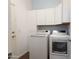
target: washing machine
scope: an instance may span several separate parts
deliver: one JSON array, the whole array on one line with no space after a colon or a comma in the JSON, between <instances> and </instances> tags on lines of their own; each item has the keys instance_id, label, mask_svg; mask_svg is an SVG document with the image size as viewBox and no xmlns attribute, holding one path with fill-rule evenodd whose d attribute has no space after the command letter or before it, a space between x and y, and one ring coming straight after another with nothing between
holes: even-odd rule
<instances>
[{"instance_id":1,"label":"washing machine","mask_svg":"<svg viewBox=\"0 0 79 59\"><path fill-rule=\"evenodd\" d=\"M30 44L29 48L30 52L29 50L30 54L30 59L48 59L48 40L50 33L50 31L46 30L42 30L38 31L34 34L31 35L30 40Z\"/></svg>"}]
</instances>

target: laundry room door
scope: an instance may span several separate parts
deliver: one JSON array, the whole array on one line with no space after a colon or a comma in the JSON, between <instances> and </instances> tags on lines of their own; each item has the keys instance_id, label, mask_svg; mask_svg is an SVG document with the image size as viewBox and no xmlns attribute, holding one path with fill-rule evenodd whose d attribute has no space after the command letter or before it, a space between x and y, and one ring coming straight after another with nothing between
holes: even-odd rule
<instances>
[{"instance_id":1,"label":"laundry room door","mask_svg":"<svg viewBox=\"0 0 79 59\"><path fill-rule=\"evenodd\" d=\"M15 54L17 53L16 50L17 50L16 45L16 22L15 11L15 7L16 9L15 5L12 0L9 0L9 8L8 13L9 11L8 17L9 15L8 24L8 53L12 53L12 58L10 59L16 59L17 55Z\"/></svg>"}]
</instances>

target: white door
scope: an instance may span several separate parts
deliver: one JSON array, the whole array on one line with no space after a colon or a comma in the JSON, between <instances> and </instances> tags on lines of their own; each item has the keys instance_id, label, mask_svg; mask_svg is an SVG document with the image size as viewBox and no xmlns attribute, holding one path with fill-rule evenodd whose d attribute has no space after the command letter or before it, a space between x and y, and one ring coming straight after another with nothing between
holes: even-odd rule
<instances>
[{"instance_id":1,"label":"white door","mask_svg":"<svg viewBox=\"0 0 79 59\"><path fill-rule=\"evenodd\" d=\"M12 59L16 59L16 25L15 12L15 6L14 1L16 0L10 0L9 3L9 21L8 19L9 23L9 26L8 24L9 28L8 35L9 35L8 42L8 53L10 53L11 51L12 55Z\"/></svg>"},{"instance_id":2,"label":"white door","mask_svg":"<svg viewBox=\"0 0 79 59\"><path fill-rule=\"evenodd\" d=\"M70 0L63 0L63 22L70 22Z\"/></svg>"}]
</instances>

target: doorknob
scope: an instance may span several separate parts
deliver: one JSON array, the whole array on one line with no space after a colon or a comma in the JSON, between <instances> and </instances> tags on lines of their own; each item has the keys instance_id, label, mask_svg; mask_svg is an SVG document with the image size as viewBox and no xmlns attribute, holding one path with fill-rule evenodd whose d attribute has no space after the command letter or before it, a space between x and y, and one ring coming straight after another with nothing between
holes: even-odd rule
<instances>
[{"instance_id":1,"label":"doorknob","mask_svg":"<svg viewBox=\"0 0 79 59\"><path fill-rule=\"evenodd\" d=\"M12 34L16 33L14 32L13 30Z\"/></svg>"},{"instance_id":2,"label":"doorknob","mask_svg":"<svg viewBox=\"0 0 79 59\"><path fill-rule=\"evenodd\" d=\"M12 38L15 38L16 36L14 30L12 33Z\"/></svg>"},{"instance_id":3,"label":"doorknob","mask_svg":"<svg viewBox=\"0 0 79 59\"><path fill-rule=\"evenodd\" d=\"M17 35L12 35L12 38L15 38L16 36Z\"/></svg>"}]
</instances>

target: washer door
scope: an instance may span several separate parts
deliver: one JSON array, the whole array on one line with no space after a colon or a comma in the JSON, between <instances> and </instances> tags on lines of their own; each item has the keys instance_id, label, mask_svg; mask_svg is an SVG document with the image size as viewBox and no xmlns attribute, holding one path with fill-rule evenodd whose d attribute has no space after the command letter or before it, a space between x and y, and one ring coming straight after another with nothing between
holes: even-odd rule
<instances>
[{"instance_id":1,"label":"washer door","mask_svg":"<svg viewBox=\"0 0 79 59\"><path fill-rule=\"evenodd\" d=\"M63 38L50 38L50 53L53 54L68 54L68 40L63 40L66 38L61 39Z\"/></svg>"},{"instance_id":2,"label":"washer door","mask_svg":"<svg viewBox=\"0 0 79 59\"><path fill-rule=\"evenodd\" d=\"M52 53L56 53L63 54L67 54L67 42L52 42Z\"/></svg>"}]
</instances>

